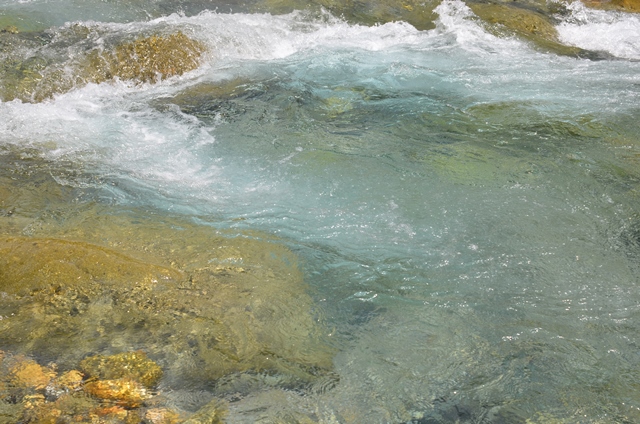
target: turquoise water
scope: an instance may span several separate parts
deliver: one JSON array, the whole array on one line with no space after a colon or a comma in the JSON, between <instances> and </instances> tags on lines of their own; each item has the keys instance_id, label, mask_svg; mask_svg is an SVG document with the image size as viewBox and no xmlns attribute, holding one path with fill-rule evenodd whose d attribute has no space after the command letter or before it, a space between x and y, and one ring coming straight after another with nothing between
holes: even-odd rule
<instances>
[{"instance_id":1,"label":"turquoise water","mask_svg":"<svg viewBox=\"0 0 640 424\"><path fill-rule=\"evenodd\" d=\"M640 151L640 19L627 13L591 11L575 5L556 24L563 42L609 55L609 60L594 61L541 52L523 40L492 36L461 1L444 2L437 8L436 30L418 31L403 21L370 27L347 22L324 11L260 14L228 4L215 13L207 4L97 2L89 9L73 1L0 3L1 13L18 15L25 28L46 27L54 42L35 53L73 61L75 51L84 48L68 34L73 22L82 21L96 32L94 43L144 31L178 29L204 43L209 50L200 68L157 84L138 85L121 81L83 86L36 105L17 100L0 103L0 144L30 150L47 159L84 168L83 179L53 174L64 185L100 188L103 202L207 218L224 229L256 229L280 236L297 255L338 350L334 366L340 382L307 393L262 390L230 404L228 422L265 422L273 411L294 407L312 414L321 422L396 423L474 422L499 423L541 422L604 423L640 422L640 379L638 261L640 257L640 200L638 191Z\"/></svg>"}]
</instances>

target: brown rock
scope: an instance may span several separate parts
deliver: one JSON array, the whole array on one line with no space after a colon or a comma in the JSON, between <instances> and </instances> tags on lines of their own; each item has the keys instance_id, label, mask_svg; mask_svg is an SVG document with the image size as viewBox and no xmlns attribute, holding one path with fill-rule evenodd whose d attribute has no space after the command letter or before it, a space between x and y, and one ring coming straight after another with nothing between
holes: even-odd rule
<instances>
[{"instance_id":1,"label":"brown rock","mask_svg":"<svg viewBox=\"0 0 640 424\"><path fill-rule=\"evenodd\" d=\"M475 14L484 21L492 25L495 25L494 29L498 31L502 30L507 32L511 32L526 38L535 37L554 42L558 42L558 33L554 26L546 16L540 13L530 10L512 6L500 4L486 3L468 3L468 5Z\"/></svg>"},{"instance_id":2,"label":"brown rock","mask_svg":"<svg viewBox=\"0 0 640 424\"><path fill-rule=\"evenodd\" d=\"M55 373L31 360L24 358L18 358L15 363L10 369L10 382L12 386L20 388L31 388L37 390L44 389L54 377Z\"/></svg>"},{"instance_id":3,"label":"brown rock","mask_svg":"<svg viewBox=\"0 0 640 424\"><path fill-rule=\"evenodd\" d=\"M80 286L89 281L98 281L102 283L112 283L124 281L152 284L158 281L181 277L180 273L174 270L141 262L113 250L85 243L52 239L12 238L0 238L0 290L13 294L27 294L35 291L56 289L62 284L66 286Z\"/></svg>"},{"instance_id":4,"label":"brown rock","mask_svg":"<svg viewBox=\"0 0 640 424\"><path fill-rule=\"evenodd\" d=\"M204 45L180 32L169 34L160 34L139 37L133 40L114 40L84 52L75 57L60 61L52 58L60 55L56 48L48 45L33 45L35 53L26 58L14 52L9 60L5 60L5 67L0 69L0 99L7 101L17 98L29 102L40 102L53 96L90 83L99 83L116 79L129 80L145 83L155 83L162 79L183 74L198 67L201 56L206 49ZM102 33L96 34L95 30L82 25L72 25L59 31L59 38L75 44L81 50L86 45L91 46L91 38L98 36L101 40L110 39L109 34ZM32 44L27 37L6 30L0 32L0 50L4 39L6 45L16 47L11 50L18 53Z\"/></svg>"},{"instance_id":5,"label":"brown rock","mask_svg":"<svg viewBox=\"0 0 640 424\"><path fill-rule=\"evenodd\" d=\"M146 411L145 416L145 421L150 424L176 424L182 422L183 420L178 413L169 409L165 408L153 408Z\"/></svg>"},{"instance_id":6,"label":"brown rock","mask_svg":"<svg viewBox=\"0 0 640 424\"><path fill-rule=\"evenodd\" d=\"M65 391L74 391L79 389L85 376L79 371L75 370L71 370L58 377L55 382L56 386Z\"/></svg>"},{"instance_id":7,"label":"brown rock","mask_svg":"<svg viewBox=\"0 0 640 424\"><path fill-rule=\"evenodd\" d=\"M114 405L115 406L101 407L97 408L91 412L100 417L105 417L116 418L122 420L126 419L128 414L127 410L120 406Z\"/></svg>"},{"instance_id":8,"label":"brown rock","mask_svg":"<svg viewBox=\"0 0 640 424\"><path fill-rule=\"evenodd\" d=\"M94 397L105 400L114 401L119 406L130 408L134 408L139 407L148 396L145 388L140 383L128 378L113 380L100 380L86 383L84 386L84 391Z\"/></svg>"},{"instance_id":9,"label":"brown rock","mask_svg":"<svg viewBox=\"0 0 640 424\"><path fill-rule=\"evenodd\" d=\"M223 403L216 399L215 399L207 404L187 420L183 424L222 424L224 421L224 417L226 414L226 409Z\"/></svg>"},{"instance_id":10,"label":"brown rock","mask_svg":"<svg viewBox=\"0 0 640 424\"><path fill-rule=\"evenodd\" d=\"M633 12L640 12L640 0L612 0L612 4L626 11Z\"/></svg>"},{"instance_id":11,"label":"brown rock","mask_svg":"<svg viewBox=\"0 0 640 424\"><path fill-rule=\"evenodd\" d=\"M137 381L147 388L151 388L157 385L163 373L161 368L154 362L147 357L146 353L139 351L127 352L109 356L97 355L86 358L80 363L80 368L88 375L99 379L108 380L127 378Z\"/></svg>"},{"instance_id":12,"label":"brown rock","mask_svg":"<svg viewBox=\"0 0 640 424\"><path fill-rule=\"evenodd\" d=\"M440 4L440 0L363 0L359 1L327 0L313 0L314 2L326 8L335 14L342 16L351 21L366 25L383 24L389 22L397 22L402 21L407 22L420 30L427 30L435 28L434 23L438 16L433 10Z\"/></svg>"},{"instance_id":13,"label":"brown rock","mask_svg":"<svg viewBox=\"0 0 640 424\"><path fill-rule=\"evenodd\" d=\"M90 54L83 68L89 82L101 82L116 78L154 83L161 79L183 74L196 68L199 64L200 57L205 50L204 45L188 37L181 32L167 35L155 35L120 44L112 51L95 51Z\"/></svg>"},{"instance_id":14,"label":"brown rock","mask_svg":"<svg viewBox=\"0 0 640 424\"><path fill-rule=\"evenodd\" d=\"M206 387L213 380L246 372L277 374L284 386L310 383L332 368L333 351L297 264L297 257L276 238L261 233L227 234L209 225L195 224L189 220L136 210L120 210L108 205L92 204L79 206L72 201L77 195L53 182L47 165L38 160L23 163L30 173L0 180L22 204L35 205L19 210L10 217L0 216L0 239L0 291L6 293L2 301L4 319L0 320L0 344L55 359L61 369L75 369L88 352L117 352L123 349L142 349L163 364L164 374L172 384ZM142 387L155 386L160 374L157 367L148 364L147 375L139 382ZM17 236L26 226L12 227L18 218L27 221L30 237ZM98 371L98 380L117 380L122 374L102 374ZM123 366L131 366L124 356L115 356ZM7 167L0 166L0 177L10 173ZM8 163L5 155L0 157L1 165ZM128 377L135 381L145 373Z\"/></svg>"},{"instance_id":15,"label":"brown rock","mask_svg":"<svg viewBox=\"0 0 640 424\"><path fill-rule=\"evenodd\" d=\"M516 36L529 42L537 49L562 55L581 57L590 57L594 56L593 52L589 52L579 48L565 45L560 42L558 33L550 18L546 14L532 9L519 7L513 5L490 3L476 3L468 2L468 6L483 22L488 31L499 37L510 36Z\"/></svg>"},{"instance_id":16,"label":"brown rock","mask_svg":"<svg viewBox=\"0 0 640 424\"><path fill-rule=\"evenodd\" d=\"M586 6L598 9L606 9L622 10L628 12L632 12L636 13L640 12L640 0L583 0L583 2Z\"/></svg>"}]
</instances>

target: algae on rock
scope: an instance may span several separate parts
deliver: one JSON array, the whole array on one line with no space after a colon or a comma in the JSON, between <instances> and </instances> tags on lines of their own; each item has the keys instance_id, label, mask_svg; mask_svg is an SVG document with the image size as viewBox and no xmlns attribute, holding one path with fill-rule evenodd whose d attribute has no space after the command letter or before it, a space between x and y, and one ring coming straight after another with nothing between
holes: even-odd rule
<instances>
[{"instance_id":1,"label":"algae on rock","mask_svg":"<svg viewBox=\"0 0 640 424\"><path fill-rule=\"evenodd\" d=\"M117 79L134 81L140 83L156 83L162 79L178 76L197 68L206 49L202 43L187 36L180 31L168 34L158 34L139 37L133 40L121 40L105 47L97 43L101 38L94 29L90 29L82 25L73 25L60 31L53 39L51 35L39 37L29 34L0 33L1 62L0 73L0 100L7 101L18 99L28 102L40 102L57 94L63 93L90 83L100 83ZM63 53L70 47L66 44L72 45L74 53Z\"/></svg>"},{"instance_id":2,"label":"algae on rock","mask_svg":"<svg viewBox=\"0 0 640 424\"><path fill-rule=\"evenodd\" d=\"M153 83L157 82L161 79L181 75L198 67L201 54L205 51L203 44L188 37L180 31L166 36L155 35L144 37L117 45L112 51L92 51L81 66L81 75L84 74L87 81L98 83L116 78Z\"/></svg>"},{"instance_id":3,"label":"algae on rock","mask_svg":"<svg viewBox=\"0 0 640 424\"><path fill-rule=\"evenodd\" d=\"M373 1L369 0L363 1L343 0L313 0L315 1L335 14L354 22L369 25L380 24L403 21L409 23L419 30L427 30L435 28L435 21L438 15L433 10L440 4L440 0L428 0L424 1L416 0L393 0Z\"/></svg>"},{"instance_id":4,"label":"algae on rock","mask_svg":"<svg viewBox=\"0 0 640 424\"><path fill-rule=\"evenodd\" d=\"M150 389L158 384L162 376L162 369L153 361L149 359L144 351L135 351L133 352L124 352L110 356L96 355L85 358L80 364L80 369L89 376L105 380L110 380L128 378L135 380Z\"/></svg>"},{"instance_id":5,"label":"algae on rock","mask_svg":"<svg viewBox=\"0 0 640 424\"><path fill-rule=\"evenodd\" d=\"M581 0L586 6L598 9L611 10L619 10L636 13L640 13L640 0Z\"/></svg>"},{"instance_id":6,"label":"algae on rock","mask_svg":"<svg viewBox=\"0 0 640 424\"><path fill-rule=\"evenodd\" d=\"M533 9L498 3L484 3L468 2L467 4L472 11L477 16L485 23L487 30L498 36L515 36L531 42L536 48L562 55L592 58L599 58L599 53L591 52L575 47L565 45L560 42L558 33L553 23L547 14Z\"/></svg>"},{"instance_id":7,"label":"algae on rock","mask_svg":"<svg viewBox=\"0 0 640 424\"><path fill-rule=\"evenodd\" d=\"M58 189L59 199L49 196L44 213L39 207L39 191L30 185L29 178L39 181L38 188L57 187L49 171L43 166L19 179L0 178L3 209L15 212L0 219L0 267L1 315L9 317L0 321L0 343L12 351L50 359L69 369L77 365L88 353L110 355L143 349L163 370L162 386L184 385L208 387L218 379L246 372L274 375L281 385L305 385L331 369L333 352L314 312L313 302L303 281L295 255L275 239L263 234L247 232L228 236L206 224L197 224L186 219L92 203L79 204L67 201L75 195L73 189ZM118 379L120 375L103 375L99 369L104 358L97 357L84 363L86 370L106 379ZM150 373L147 385L155 385L158 373ZM31 206L16 209L15 201Z\"/></svg>"}]
</instances>

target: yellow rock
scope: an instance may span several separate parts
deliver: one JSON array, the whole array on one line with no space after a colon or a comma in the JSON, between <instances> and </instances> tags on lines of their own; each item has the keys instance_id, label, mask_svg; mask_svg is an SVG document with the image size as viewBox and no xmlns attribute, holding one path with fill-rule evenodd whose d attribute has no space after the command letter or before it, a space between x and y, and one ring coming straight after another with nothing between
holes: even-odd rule
<instances>
[{"instance_id":1,"label":"yellow rock","mask_svg":"<svg viewBox=\"0 0 640 424\"><path fill-rule=\"evenodd\" d=\"M181 278L181 274L177 271L167 268L141 262L113 250L86 243L52 239L16 238L0 238L0 290L13 294L24 293L45 290L54 290L62 284L69 286L80 286L89 281L95 281L104 284L125 282L151 285L161 281Z\"/></svg>"},{"instance_id":2,"label":"yellow rock","mask_svg":"<svg viewBox=\"0 0 640 424\"><path fill-rule=\"evenodd\" d=\"M159 381L163 373L161 368L154 362L147 357L146 353L139 351L127 352L109 356L97 355L86 358L80 363L80 367L85 373L91 377L107 380L129 378L138 382L148 388L154 387Z\"/></svg>"},{"instance_id":3,"label":"yellow rock","mask_svg":"<svg viewBox=\"0 0 640 424\"><path fill-rule=\"evenodd\" d=\"M10 377L10 382L12 386L20 388L32 388L38 390L44 389L55 376L54 372L38 364L32 360L24 358L13 358L16 362L10 369L9 373Z\"/></svg>"},{"instance_id":4,"label":"yellow rock","mask_svg":"<svg viewBox=\"0 0 640 424\"><path fill-rule=\"evenodd\" d=\"M74 370L70 370L62 375L56 379L56 386L63 390L68 391L74 391L80 388L82 384L84 376L80 371Z\"/></svg>"},{"instance_id":5,"label":"yellow rock","mask_svg":"<svg viewBox=\"0 0 640 424\"><path fill-rule=\"evenodd\" d=\"M2 32L14 34L18 34L19 32L18 28L14 25L9 25L0 30L0 32Z\"/></svg>"},{"instance_id":6,"label":"yellow rock","mask_svg":"<svg viewBox=\"0 0 640 424\"><path fill-rule=\"evenodd\" d=\"M30 161L30 174L21 174L14 180L0 178L0 186L6 187L12 204L16 198L24 206L11 216L0 216L0 291L7 295L3 298L3 316L11 313L10 317L0 320L0 345L55 359L60 369L75 369L88 352L130 352L113 356L97 374L101 380L116 380L115 368L131 365L131 350L142 349L161 364L167 381L177 385L205 386L216 379L246 372L265 372L280 378L283 385L307 384L331 369L334 353L299 268L296 256L277 239L261 233L226 234L212 226L142 210L123 210L100 204L77 205L73 191L55 184L47 167L37 161ZM153 387L160 377L159 369L147 362L146 372L128 375L134 380L139 379L142 386ZM55 211L55 220L42 213L42 208ZM33 236L27 237L16 235L25 231ZM0 165L0 177L8 171Z\"/></svg>"},{"instance_id":7,"label":"yellow rock","mask_svg":"<svg viewBox=\"0 0 640 424\"><path fill-rule=\"evenodd\" d=\"M114 401L119 406L130 408L139 407L145 399L149 397L145 388L140 383L128 378L113 380L101 380L89 382L84 385L84 391L94 397L105 400Z\"/></svg>"},{"instance_id":8,"label":"yellow rock","mask_svg":"<svg viewBox=\"0 0 640 424\"><path fill-rule=\"evenodd\" d=\"M189 418L182 424L220 424L224 423L224 417L226 414L226 409L223 403L218 400L214 399Z\"/></svg>"},{"instance_id":9,"label":"yellow rock","mask_svg":"<svg viewBox=\"0 0 640 424\"><path fill-rule=\"evenodd\" d=\"M155 35L120 44L111 51L95 51L90 54L84 64L84 71L88 81L97 83L116 78L154 83L161 79L183 74L198 67L201 54L205 51L204 45L188 37L181 32L167 35Z\"/></svg>"},{"instance_id":10,"label":"yellow rock","mask_svg":"<svg viewBox=\"0 0 640 424\"><path fill-rule=\"evenodd\" d=\"M45 402L45 399L43 395L26 396L23 402L23 422L42 424L57 424L60 418L63 414L61 410L57 408L55 404Z\"/></svg>"},{"instance_id":11,"label":"yellow rock","mask_svg":"<svg viewBox=\"0 0 640 424\"><path fill-rule=\"evenodd\" d=\"M637 13L640 12L640 0L583 0L583 2L586 6L599 9L614 9Z\"/></svg>"},{"instance_id":12,"label":"yellow rock","mask_svg":"<svg viewBox=\"0 0 640 424\"><path fill-rule=\"evenodd\" d=\"M152 424L174 424L181 423L183 420L181 416L176 412L166 408L151 408L146 411L145 416L145 422Z\"/></svg>"},{"instance_id":13,"label":"yellow rock","mask_svg":"<svg viewBox=\"0 0 640 424\"><path fill-rule=\"evenodd\" d=\"M51 98L54 94L66 92L74 88L81 87L89 83L100 83L117 79L148 83L155 83L160 80L183 74L199 67L201 56L206 50L204 45L180 32L170 34L143 36L130 41L126 41L80 53L80 57L61 62L42 56L33 56L25 58L16 53L3 60L5 66L0 69L0 99L7 102L16 98L26 102L39 102ZM84 38L96 36L89 28L81 25L74 25L59 31L61 39L73 39L76 43ZM14 46L11 51L18 52L30 47L29 40L25 37L4 31L0 35L11 40L5 40L6 46ZM44 46L32 46L36 49L48 49ZM0 38L0 50L2 47L2 38Z\"/></svg>"},{"instance_id":14,"label":"yellow rock","mask_svg":"<svg viewBox=\"0 0 640 424\"><path fill-rule=\"evenodd\" d=\"M501 4L487 3L468 3L468 5L474 13L484 21L490 24L498 25L507 31L515 33L526 38L535 37L554 42L558 42L559 40L557 31L548 18L542 14L526 9Z\"/></svg>"},{"instance_id":15,"label":"yellow rock","mask_svg":"<svg viewBox=\"0 0 640 424\"><path fill-rule=\"evenodd\" d=\"M121 406L115 405L116 406L100 407L95 409L91 412L96 415L100 417L115 418L121 420L125 420L128 415L128 411Z\"/></svg>"}]
</instances>

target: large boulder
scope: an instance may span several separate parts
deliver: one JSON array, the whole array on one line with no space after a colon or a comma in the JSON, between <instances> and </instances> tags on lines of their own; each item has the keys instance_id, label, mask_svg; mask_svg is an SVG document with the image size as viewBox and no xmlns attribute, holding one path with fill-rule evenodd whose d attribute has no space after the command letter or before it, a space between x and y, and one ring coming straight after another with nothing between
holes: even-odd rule
<instances>
[{"instance_id":1,"label":"large boulder","mask_svg":"<svg viewBox=\"0 0 640 424\"><path fill-rule=\"evenodd\" d=\"M201 54L206 50L203 44L186 36L181 31L166 35L154 35L147 37L143 37L116 45L112 50L101 51L93 50L82 64L81 74L86 73L86 79L91 82L102 82L115 78L145 82L154 83L161 79L181 75L198 67Z\"/></svg>"},{"instance_id":2,"label":"large boulder","mask_svg":"<svg viewBox=\"0 0 640 424\"><path fill-rule=\"evenodd\" d=\"M74 369L88 354L100 359L83 362L83 370L108 381L130 377L101 373L102 355L117 355L123 352L143 351L162 368L161 387L211 388L220 379L227 381L241 375L265 375L278 387L303 387L331 370L333 353L294 254L278 240L265 234L250 232L226 234L207 224L141 210L124 210L97 203L75 204L69 200L76 194L73 189L60 188L43 165L38 173L38 161L31 160L32 169L27 173L3 170L20 178L0 178L0 258L0 346L18 354L30 355L46 363L53 360L61 369ZM149 379L154 385L160 374L156 369ZM40 199L42 191L49 193L44 201ZM4 160L4 165L13 166L10 160ZM110 362L109 369L118 367Z\"/></svg>"},{"instance_id":3,"label":"large boulder","mask_svg":"<svg viewBox=\"0 0 640 424\"><path fill-rule=\"evenodd\" d=\"M640 0L583 0L583 2L586 6L598 9L613 10L622 10L622 11L638 13L640 12Z\"/></svg>"},{"instance_id":4,"label":"large boulder","mask_svg":"<svg viewBox=\"0 0 640 424\"><path fill-rule=\"evenodd\" d=\"M341 16L352 22L368 25L381 24L389 22L398 22L402 21L407 22L420 30L426 30L435 28L435 20L439 17L433 10L440 4L440 0L428 0L424 1L416 0L365 0L361 1L343 0L315 0L313 1L329 10L337 16Z\"/></svg>"},{"instance_id":5,"label":"large boulder","mask_svg":"<svg viewBox=\"0 0 640 424\"><path fill-rule=\"evenodd\" d=\"M135 83L156 83L160 80L184 74L198 67L202 56L206 49L203 44L179 31L167 34L156 34L129 39L123 39L107 42L105 46L94 46L104 35L109 40L114 39L113 35L96 33L95 29L78 24L59 30L54 37L49 33L35 34L15 34L8 31L0 33L0 100L7 101L18 99L28 102L40 102L56 94L63 93L90 83L100 83L117 79L131 81ZM65 56L64 49L71 43L77 53Z\"/></svg>"},{"instance_id":6,"label":"large boulder","mask_svg":"<svg viewBox=\"0 0 640 424\"><path fill-rule=\"evenodd\" d=\"M484 3L468 2L468 6L483 23L488 31L500 37L515 36L531 43L531 45L540 50L557 54L595 59L601 59L605 57L601 53L588 51L576 47L564 45L560 42L558 33L551 18L549 10L543 10L536 7L521 7L517 5L500 3Z\"/></svg>"},{"instance_id":7,"label":"large boulder","mask_svg":"<svg viewBox=\"0 0 640 424\"><path fill-rule=\"evenodd\" d=\"M308 295L292 254L277 244L247 239L229 240L211 235L206 245L188 242L190 237L208 229L174 230L157 224L148 232L156 232L157 236L146 240L150 247L161 239L168 249L184 249L168 267L144 261L116 250L88 243L53 238L5 237L0 239L0 287L5 318L0 323L0 342L14 351L47 357L63 364L77 362L88 352L112 353L134 349L143 349L164 365L169 384L206 383L234 373L247 372L266 372L278 374L288 385L311 381L316 374L331 367L331 351L323 340L323 333L314 318L311 299ZM110 223L119 227L123 221L115 220ZM179 243L179 237L184 237L187 243ZM129 228L134 233L140 234L134 226ZM112 244L123 241L109 238Z\"/></svg>"}]
</instances>

